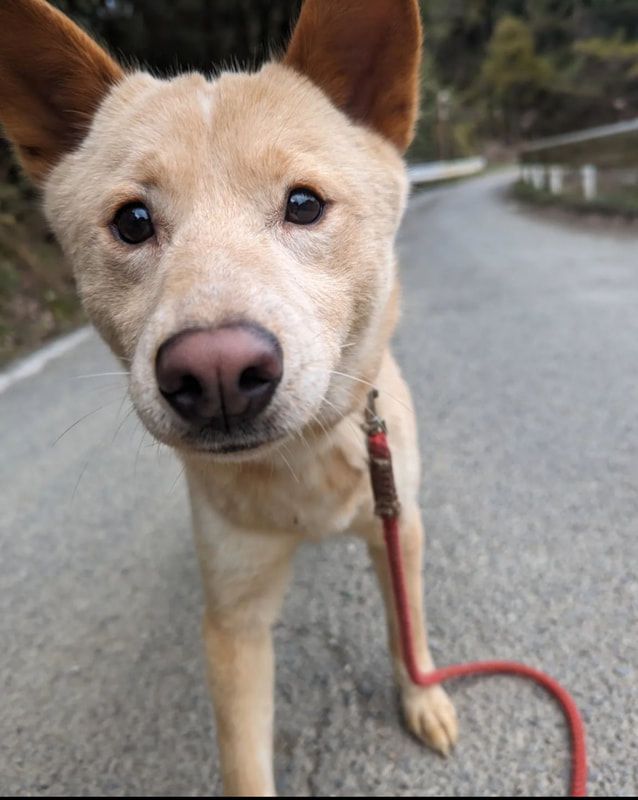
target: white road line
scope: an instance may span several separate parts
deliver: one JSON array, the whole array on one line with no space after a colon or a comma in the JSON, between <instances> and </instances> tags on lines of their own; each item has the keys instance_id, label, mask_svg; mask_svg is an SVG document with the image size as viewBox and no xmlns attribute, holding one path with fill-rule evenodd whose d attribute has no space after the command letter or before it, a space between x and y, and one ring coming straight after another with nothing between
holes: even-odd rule
<instances>
[{"instance_id":1,"label":"white road line","mask_svg":"<svg viewBox=\"0 0 638 800\"><path fill-rule=\"evenodd\" d=\"M90 338L93 332L91 327L87 326L81 329L61 338L42 348L26 358L18 362L12 367L4 372L0 372L0 395L16 384L39 373L52 361L71 351Z\"/></svg>"}]
</instances>

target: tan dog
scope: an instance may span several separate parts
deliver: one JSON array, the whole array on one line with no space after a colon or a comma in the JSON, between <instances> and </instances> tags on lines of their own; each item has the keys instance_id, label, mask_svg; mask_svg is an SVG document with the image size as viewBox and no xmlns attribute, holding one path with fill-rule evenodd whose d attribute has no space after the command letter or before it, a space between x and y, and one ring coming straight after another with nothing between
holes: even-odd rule
<instances>
[{"instance_id":1,"label":"tan dog","mask_svg":"<svg viewBox=\"0 0 638 800\"><path fill-rule=\"evenodd\" d=\"M421 35L417 0L307 0L285 58L252 74L223 74L211 81L196 73L163 82L143 72L126 72L69 20L42 0L2 0L0 7L0 118L28 174L42 187L47 218L74 267L83 302L100 333L130 371L130 393L141 419L156 438L174 448L185 464L207 600L204 629L226 792L233 795L273 794L273 657L271 628L278 613L295 549L302 540L351 531L366 539L385 594L392 650L409 729L444 754L458 738L455 713L443 690L412 687L402 666L380 526L373 513L362 424L366 393L372 383L381 390L381 409L389 423L403 508L402 537L421 668L432 669L422 610L422 524L417 500L420 468L411 398L388 348L397 315L398 287L394 242L406 201L407 183L401 155L411 140L417 112Z\"/></svg>"}]
</instances>

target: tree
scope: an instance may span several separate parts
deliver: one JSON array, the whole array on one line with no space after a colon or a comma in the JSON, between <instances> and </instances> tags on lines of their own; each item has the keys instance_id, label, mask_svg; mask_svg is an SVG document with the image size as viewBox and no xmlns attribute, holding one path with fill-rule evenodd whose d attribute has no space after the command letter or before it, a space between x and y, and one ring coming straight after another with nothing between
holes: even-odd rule
<instances>
[{"instance_id":1,"label":"tree","mask_svg":"<svg viewBox=\"0 0 638 800\"><path fill-rule=\"evenodd\" d=\"M581 84L587 86L590 92L609 105L610 110L621 112L628 110L633 114L638 107L638 42L625 40L620 34L610 38L594 38L580 41L575 44L573 50L577 57L578 71L578 79Z\"/></svg>"},{"instance_id":2,"label":"tree","mask_svg":"<svg viewBox=\"0 0 638 800\"><path fill-rule=\"evenodd\" d=\"M527 23L513 16L507 15L500 19L487 48L487 54L482 66L479 82L480 88L487 98L493 113L502 120L502 132L508 138L521 135L522 130L522 118L525 113L534 109L540 95L551 83L553 76L553 71L549 61L537 54L532 30Z\"/></svg>"},{"instance_id":3,"label":"tree","mask_svg":"<svg viewBox=\"0 0 638 800\"><path fill-rule=\"evenodd\" d=\"M272 47L281 47L290 33L292 21L298 13L302 0L53 0L53 2L109 45L115 53L140 62L162 72L174 72L181 67L210 71L215 67L231 63L254 66L269 55Z\"/></svg>"}]
</instances>

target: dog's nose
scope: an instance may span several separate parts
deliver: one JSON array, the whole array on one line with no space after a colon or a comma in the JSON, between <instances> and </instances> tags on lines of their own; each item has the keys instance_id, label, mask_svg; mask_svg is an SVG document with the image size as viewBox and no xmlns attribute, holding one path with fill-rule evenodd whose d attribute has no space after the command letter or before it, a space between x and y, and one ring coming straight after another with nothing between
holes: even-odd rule
<instances>
[{"instance_id":1,"label":"dog's nose","mask_svg":"<svg viewBox=\"0 0 638 800\"><path fill-rule=\"evenodd\" d=\"M254 420L270 403L283 375L283 356L281 347L275 336L261 327L247 324L237 324L209 330L186 331L167 341L159 350L156 363L156 373L159 389L164 397L178 414L187 421L207 425L219 430L230 431L237 423Z\"/></svg>"}]
</instances>

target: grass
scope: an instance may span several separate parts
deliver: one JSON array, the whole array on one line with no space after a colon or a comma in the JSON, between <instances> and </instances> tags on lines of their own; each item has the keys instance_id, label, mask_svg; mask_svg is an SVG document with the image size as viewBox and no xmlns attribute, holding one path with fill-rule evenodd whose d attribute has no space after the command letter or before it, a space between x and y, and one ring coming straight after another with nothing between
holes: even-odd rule
<instances>
[{"instance_id":1,"label":"grass","mask_svg":"<svg viewBox=\"0 0 638 800\"><path fill-rule=\"evenodd\" d=\"M563 209L581 215L590 214L634 220L638 220L638 188L622 190L599 195L594 201L588 201L578 194L571 194L555 195L546 190L538 190L520 180L513 186L512 193L514 198L538 207Z\"/></svg>"},{"instance_id":2,"label":"grass","mask_svg":"<svg viewBox=\"0 0 638 800\"><path fill-rule=\"evenodd\" d=\"M20 182L7 175L7 179L0 184L0 366L33 349L50 339L79 325L84 319L77 297L73 277L39 210L36 196Z\"/></svg>"}]
</instances>

